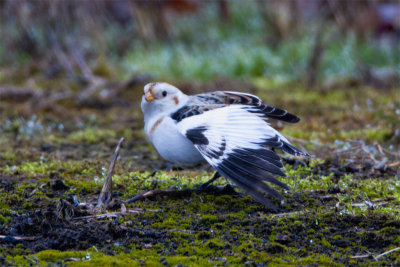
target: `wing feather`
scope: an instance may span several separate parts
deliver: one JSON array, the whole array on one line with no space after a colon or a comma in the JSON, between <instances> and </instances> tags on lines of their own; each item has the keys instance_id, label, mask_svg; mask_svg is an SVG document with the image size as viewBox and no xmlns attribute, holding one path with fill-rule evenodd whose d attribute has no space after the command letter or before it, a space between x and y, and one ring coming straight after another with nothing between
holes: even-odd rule
<instances>
[{"instance_id":1,"label":"wing feather","mask_svg":"<svg viewBox=\"0 0 400 267\"><path fill-rule=\"evenodd\" d=\"M295 115L290 113L283 109L275 108L265 104L256 96L249 94L239 92L225 91L216 91L210 93L194 95L187 104L171 114L171 118L178 122L179 122L186 118L204 113L216 109L225 107L231 105L238 105L251 107L250 112L256 113L265 120L270 118L291 123L296 123L301 120Z\"/></svg>"},{"instance_id":2,"label":"wing feather","mask_svg":"<svg viewBox=\"0 0 400 267\"><path fill-rule=\"evenodd\" d=\"M232 105L234 104L251 106L255 108L252 112L261 113L266 119L270 118L287 122L292 123L296 123L300 121L300 120L297 116L286 111L287 110L277 108L264 104L260 98L254 95L239 92L227 91L218 91L210 93L196 95L198 102L218 104L219 105Z\"/></svg>"},{"instance_id":3,"label":"wing feather","mask_svg":"<svg viewBox=\"0 0 400 267\"><path fill-rule=\"evenodd\" d=\"M279 186L286 189L289 189L284 183L278 180L275 176L287 176L281 169L283 166L279 156L269 148L277 148L289 153L307 155L290 144L285 137L284 137L263 120L262 115L252 111L254 107L243 105L228 105L228 106L212 110L198 115L185 118L177 124L178 130L191 141L207 161L211 165L224 176L232 181L251 195L258 201L270 208L274 208L271 202L261 193L265 193L281 199L279 193L266 184L265 181Z\"/></svg>"}]
</instances>

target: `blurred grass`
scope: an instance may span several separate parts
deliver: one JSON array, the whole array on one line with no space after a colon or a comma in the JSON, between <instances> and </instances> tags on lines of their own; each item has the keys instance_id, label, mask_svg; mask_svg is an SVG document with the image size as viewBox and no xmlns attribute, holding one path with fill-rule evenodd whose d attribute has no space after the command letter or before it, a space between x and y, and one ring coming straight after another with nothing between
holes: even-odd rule
<instances>
[{"instance_id":1,"label":"blurred grass","mask_svg":"<svg viewBox=\"0 0 400 267\"><path fill-rule=\"evenodd\" d=\"M143 71L150 73L158 79L183 79L208 80L220 77L250 78L262 76L272 78L279 82L288 82L301 79L305 74L307 63L312 53L317 25L322 22L317 19L307 22L307 27L302 28L300 34L296 34L278 45L270 45L267 40L273 37L266 27L261 14L257 11L258 5L254 2L246 3L234 1L232 5L232 23L224 23L213 9L206 9L200 14L186 17L176 20L174 24L175 36L170 44L156 43L134 45L127 55L123 60L127 70L136 72ZM389 46L381 45L377 42L359 42L354 34L341 35L333 22L324 28L325 35L334 35L326 46L326 51L322 59L319 80L347 78L359 76L357 66L371 65L378 67L389 66L394 67L400 74L400 46Z\"/></svg>"},{"instance_id":2,"label":"blurred grass","mask_svg":"<svg viewBox=\"0 0 400 267\"><path fill-rule=\"evenodd\" d=\"M284 43L275 49L267 46L255 38L251 40L227 40L215 46L208 46L196 45L188 46L180 43L171 45L160 45L156 44L149 47L138 45L128 53L127 57L123 59L124 65L128 72L145 72L150 73L157 79L174 80L178 79L191 80L200 80L204 81L221 77L249 78L260 77L268 77L280 82L289 82L297 80L304 76L309 54L313 44L309 37L304 36ZM400 46L393 50L382 50L372 44L358 44L353 38L333 42L327 47L326 54L322 61L319 80L330 79L339 79L359 76L357 65L394 66L400 74L399 58L400 54Z\"/></svg>"},{"instance_id":3,"label":"blurred grass","mask_svg":"<svg viewBox=\"0 0 400 267\"><path fill-rule=\"evenodd\" d=\"M249 79L259 77L267 77L279 84L294 81L303 81L308 71L308 65L313 52L315 39L319 25L323 22L323 52L316 75L319 82L350 78L359 78L362 74L360 69L372 66L376 68L389 67L400 76L400 47L380 40L371 34L363 41L353 32L343 33L335 22L317 17L306 18L303 24L288 38L276 41L277 36L260 11L260 4L256 2L229 1L230 13L230 21L222 20L215 4L202 4L197 12L171 16L168 38L146 40L135 31L136 24L125 27L112 23L107 23L101 28L91 28L78 21L60 27L64 32L73 35L74 40L85 53L85 58L91 67L97 66L99 61L105 61L105 65L123 66L114 76L122 79L128 78L134 73L149 73L154 79L169 80L197 80L204 81L227 77ZM20 67L32 61L37 61L37 57L19 49L9 50L0 44L0 66L6 67L13 66ZM55 56L46 50L51 42L46 34L46 21L35 18L28 33L36 42L37 50L43 51L40 60ZM0 34L8 34L8 38L15 39L24 38L19 23L7 23L0 27ZM61 34L58 41L63 45L69 37ZM104 18L97 19L102 22Z\"/></svg>"}]
</instances>

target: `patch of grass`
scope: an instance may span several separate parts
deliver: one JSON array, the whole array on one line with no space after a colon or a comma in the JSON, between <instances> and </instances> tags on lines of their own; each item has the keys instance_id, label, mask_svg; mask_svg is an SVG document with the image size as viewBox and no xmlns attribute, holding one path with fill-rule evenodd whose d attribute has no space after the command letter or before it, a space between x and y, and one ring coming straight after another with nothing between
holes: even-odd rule
<instances>
[{"instance_id":1,"label":"patch of grass","mask_svg":"<svg viewBox=\"0 0 400 267\"><path fill-rule=\"evenodd\" d=\"M80 143L91 144L103 142L110 139L115 139L116 135L115 131L107 129L106 129L87 128L82 130L71 133L70 135L66 137L66 141L68 142L75 143Z\"/></svg>"}]
</instances>

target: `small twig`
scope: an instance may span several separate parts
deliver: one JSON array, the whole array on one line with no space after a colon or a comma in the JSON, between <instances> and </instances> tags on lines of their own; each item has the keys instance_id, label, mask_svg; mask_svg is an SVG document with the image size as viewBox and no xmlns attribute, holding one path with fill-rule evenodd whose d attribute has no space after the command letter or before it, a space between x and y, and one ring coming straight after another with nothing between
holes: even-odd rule
<instances>
[{"instance_id":1,"label":"small twig","mask_svg":"<svg viewBox=\"0 0 400 267\"><path fill-rule=\"evenodd\" d=\"M101 88L104 87L107 82L107 80L103 78L99 77L92 77L92 78L88 87L87 87L82 91L78 94L77 98L77 102L81 104L88 100L91 96Z\"/></svg>"},{"instance_id":2,"label":"small twig","mask_svg":"<svg viewBox=\"0 0 400 267\"><path fill-rule=\"evenodd\" d=\"M272 214L272 217L282 217L286 216L295 215L302 213L304 211L296 211L292 212L288 212L284 213Z\"/></svg>"},{"instance_id":3,"label":"small twig","mask_svg":"<svg viewBox=\"0 0 400 267\"><path fill-rule=\"evenodd\" d=\"M42 110L47 108L51 108L56 109L54 108L59 107L55 104L63 100L72 98L73 97L73 93L68 87L67 89L63 91L58 93L50 94L50 96L46 97L44 97L41 95L36 96L31 99L29 103L31 110Z\"/></svg>"},{"instance_id":4,"label":"small twig","mask_svg":"<svg viewBox=\"0 0 400 267\"><path fill-rule=\"evenodd\" d=\"M186 197L191 196L191 194L195 191L191 189L186 189L184 190L151 190L144 193L131 198L123 203L127 203L126 204L139 201L148 198L158 196L167 196L182 197Z\"/></svg>"},{"instance_id":5,"label":"small twig","mask_svg":"<svg viewBox=\"0 0 400 267\"><path fill-rule=\"evenodd\" d=\"M382 147L377 143L375 145L377 149L382 156L385 156L385 152L384 154Z\"/></svg>"},{"instance_id":6,"label":"small twig","mask_svg":"<svg viewBox=\"0 0 400 267\"><path fill-rule=\"evenodd\" d=\"M48 28L49 32L50 42L50 47L51 49L53 54L58 62L67 73L69 77L76 78L72 62L70 61L68 56L65 53L61 47L60 43L59 42L57 34L52 29Z\"/></svg>"},{"instance_id":7,"label":"small twig","mask_svg":"<svg viewBox=\"0 0 400 267\"><path fill-rule=\"evenodd\" d=\"M194 234L197 232L193 230L179 229L170 229L166 231L169 232L176 232L185 233Z\"/></svg>"},{"instance_id":8,"label":"small twig","mask_svg":"<svg viewBox=\"0 0 400 267\"><path fill-rule=\"evenodd\" d=\"M388 163L387 167L394 168L395 168L400 166L400 162L394 162L389 164Z\"/></svg>"},{"instance_id":9,"label":"small twig","mask_svg":"<svg viewBox=\"0 0 400 267\"><path fill-rule=\"evenodd\" d=\"M81 50L80 49L76 44L76 40L74 38L70 37L67 43L67 46L70 53L75 60L76 63L80 69L84 76L86 80L91 81L95 78L91 70L87 64L85 60Z\"/></svg>"},{"instance_id":10,"label":"small twig","mask_svg":"<svg viewBox=\"0 0 400 267\"><path fill-rule=\"evenodd\" d=\"M125 138L121 138L117 146L112 159L109 167L107 176L100 194L98 200L97 207L95 208L100 208L102 205L107 206L107 205L111 199L112 195L112 177L114 170L116 161L118 157L121 146Z\"/></svg>"},{"instance_id":11,"label":"small twig","mask_svg":"<svg viewBox=\"0 0 400 267\"><path fill-rule=\"evenodd\" d=\"M0 235L0 239L13 238L11 239L19 240L23 240L32 241L37 239L39 237L33 236L27 236L29 237L21 236L12 236Z\"/></svg>"},{"instance_id":12,"label":"small twig","mask_svg":"<svg viewBox=\"0 0 400 267\"><path fill-rule=\"evenodd\" d=\"M127 214L132 213L138 214L143 212L143 209L137 208L135 209L127 209L123 211L119 212L113 212L101 214L91 215L79 217L72 218L71 220L78 220L95 219L99 219L117 217L127 215ZM153 212L161 212L158 210L146 209L146 211Z\"/></svg>"},{"instance_id":13,"label":"small twig","mask_svg":"<svg viewBox=\"0 0 400 267\"><path fill-rule=\"evenodd\" d=\"M323 39L323 36L326 31L325 30L325 20L323 20L323 21L319 23L319 27L318 27L310 57L307 64L306 81L307 85L311 87L313 87L315 84L317 80L318 72L321 61L326 47L325 43Z\"/></svg>"},{"instance_id":14,"label":"small twig","mask_svg":"<svg viewBox=\"0 0 400 267\"><path fill-rule=\"evenodd\" d=\"M373 257L373 255L371 254L365 254L363 255L359 255L349 257L352 259L357 259L366 258Z\"/></svg>"},{"instance_id":15,"label":"small twig","mask_svg":"<svg viewBox=\"0 0 400 267\"><path fill-rule=\"evenodd\" d=\"M352 256L349 258L354 259L368 258L370 257L374 258L377 262L378 260L378 259L386 255L396 251L400 250L400 247L397 247L395 248L380 254L376 256L375 257L372 253L361 255Z\"/></svg>"},{"instance_id":16,"label":"small twig","mask_svg":"<svg viewBox=\"0 0 400 267\"><path fill-rule=\"evenodd\" d=\"M128 200L124 202L126 204L142 200L148 198L150 198L160 196L165 196L178 198L179 197L188 197L192 195L193 193L197 193L210 192L218 194L228 194L237 193L235 192L233 187L229 185L221 187L219 186L215 186L209 185L209 186L202 188L189 189L177 190L151 190L144 193L131 198Z\"/></svg>"},{"instance_id":17,"label":"small twig","mask_svg":"<svg viewBox=\"0 0 400 267\"><path fill-rule=\"evenodd\" d=\"M27 88L22 88L4 87L0 87L0 99L3 101L9 101L24 102L32 98L38 97L36 98L42 97L42 93L36 92L35 90Z\"/></svg>"},{"instance_id":18,"label":"small twig","mask_svg":"<svg viewBox=\"0 0 400 267\"><path fill-rule=\"evenodd\" d=\"M374 168L378 170L383 169L386 167L386 163L388 162L388 158L386 157L383 158L383 159L374 166Z\"/></svg>"},{"instance_id":19,"label":"small twig","mask_svg":"<svg viewBox=\"0 0 400 267\"><path fill-rule=\"evenodd\" d=\"M369 157L374 163L374 164L378 164L379 163L372 154L372 153L369 152L365 145L365 143L361 141L361 148Z\"/></svg>"},{"instance_id":20,"label":"small twig","mask_svg":"<svg viewBox=\"0 0 400 267\"><path fill-rule=\"evenodd\" d=\"M150 76L146 75L134 75L128 80L120 84L110 91L108 92L107 97L108 98L114 98L119 95L128 88L136 86L140 84L144 84L150 81Z\"/></svg>"},{"instance_id":21,"label":"small twig","mask_svg":"<svg viewBox=\"0 0 400 267\"><path fill-rule=\"evenodd\" d=\"M393 151L391 151L387 149L383 148L383 151L392 156L396 157L400 157L400 152L395 153L397 152Z\"/></svg>"},{"instance_id":22,"label":"small twig","mask_svg":"<svg viewBox=\"0 0 400 267\"><path fill-rule=\"evenodd\" d=\"M374 258L377 260L382 257L390 253L400 250L400 247L396 247L396 248L390 250L376 256Z\"/></svg>"}]
</instances>

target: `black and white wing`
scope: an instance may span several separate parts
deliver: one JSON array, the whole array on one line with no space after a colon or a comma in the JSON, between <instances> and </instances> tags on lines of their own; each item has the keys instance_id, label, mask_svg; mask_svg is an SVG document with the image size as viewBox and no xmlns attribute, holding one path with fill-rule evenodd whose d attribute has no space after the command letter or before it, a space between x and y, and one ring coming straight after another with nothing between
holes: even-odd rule
<instances>
[{"instance_id":1,"label":"black and white wing","mask_svg":"<svg viewBox=\"0 0 400 267\"><path fill-rule=\"evenodd\" d=\"M266 120L269 118L284 121L290 123L296 123L301 120L295 115L290 113L283 109L276 108L262 103L261 99L256 96L250 94L230 91L216 91L214 92L194 95L187 105L184 106L172 114L171 117L178 122L194 115L198 115L211 110L231 105L243 105L252 107L251 113L252 112L260 114Z\"/></svg>"},{"instance_id":2,"label":"black and white wing","mask_svg":"<svg viewBox=\"0 0 400 267\"><path fill-rule=\"evenodd\" d=\"M295 115L290 113L283 109L275 108L268 105L264 104L260 98L254 95L245 93L229 91L216 91L211 93L201 94L196 95L196 97L206 103L210 103L230 105L244 105L253 107L253 111L258 113L263 114L264 118L270 118L287 122L292 123L296 123L301 120Z\"/></svg>"},{"instance_id":3,"label":"black and white wing","mask_svg":"<svg viewBox=\"0 0 400 267\"><path fill-rule=\"evenodd\" d=\"M292 155L308 155L291 145L286 138L266 123L263 118L263 114L257 112L257 109L251 106L241 105L229 105L221 108L211 110L195 116L191 116L184 119L177 123L178 130L191 141L206 160L211 165L221 174L235 183L251 195L258 201L270 208L275 208L273 204L261 193L264 192L281 199L280 194L266 184L265 181L275 184L283 188L288 189L286 185L274 177L277 176L287 176L281 169L283 166L279 156L270 149L275 148L280 149Z\"/></svg>"}]
</instances>

